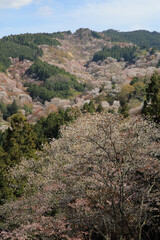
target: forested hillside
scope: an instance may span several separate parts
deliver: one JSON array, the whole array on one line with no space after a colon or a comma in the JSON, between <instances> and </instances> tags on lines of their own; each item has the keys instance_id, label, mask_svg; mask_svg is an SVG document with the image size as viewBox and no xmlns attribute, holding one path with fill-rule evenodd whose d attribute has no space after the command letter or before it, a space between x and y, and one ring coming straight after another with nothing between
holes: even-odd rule
<instances>
[{"instance_id":1,"label":"forested hillside","mask_svg":"<svg viewBox=\"0 0 160 240\"><path fill-rule=\"evenodd\" d=\"M129 32L121 32L114 30L111 29L103 32L106 36L110 37L112 41L119 42L130 42L135 44L142 48L148 48L152 47L153 48L160 49L160 33L156 32L157 31L151 32L145 30L141 30Z\"/></svg>"},{"instance_id":2,"label":"forested hillside","mask_svg":"<svg viewBox=\"0 0 160 240\"><path fill-rule=\"evenodd\" d=\"M146 31L122 32L111 30L101 32L80 28L75 33L65 32L13 35L0 39L0 239L5 240L118 240L160 240L160 148L160 68L159 33Z\"/></svg>"},{"instance_id":3,"label":"forested hillside","mask_svg":"<svg viewBox=\"0 0 160 240\"><path fill-rule=\"evenodd\" d=\"M8 68L11 63L9 60L9 57L16 58L18 57L20 60L27 59L34 61L37 57L42 56L43 52L42 51L38 46L42 44L44 44L56 46L60 44L60 42L56 40L51 38L48 34L22 34L20 35L13 35L0 39L0 71L4 71Z\"/></svg>"},{"instance_id":4,"label":"forested hillside","mask_svg":"<svg viewBox=\"0 0 160 240\"><path fill-rule=\"evenodd\" d=\"M25 111L25 116L41 111L40 116L49 114L52 109L57 110L60 106L65 108L75 106L83 108L85 101L89 101L93 98L97 108L99 103L110 110L117 111L120 106L120 111L125 106L129 110L140 105L144 100L146 85L155 70L159 72L160 53L155 48L155 44L158 44L158 33L151 33L147 31L136 31L123 33L113 30L109 30L102 32L98 32L87 29L78 29L75 33L67 32L28 34L13 35L0 39L0 64L1 72L6 72L7 74L1 74L1 86L0 99L7 109L7 104L12 104L14 99L20 110ZM7 119L6 115L11 114L1 107L1 112L3 119ZM145 41L149 41L149 50ZM56 100L56 98L61 99L66 99L67 101ZM139 80L133 83L134 78Z\"/></svg>"},{"instance_id":5,"label":"forested hillside","mask_svg":"<svg viewBox=\"0 0 160 240\"><path fill-rule=\"evenodd\" d=\"M122 48L118 46L113 46L115 47L109 48L105 47L100 51L94 54L93 58L93 62L94 61L98 62L96 61L102 60L102 61L106 59L108 58L106 57L111 57L117 59L119 62L123 57L124 61L128 61L130 62L135 58L136 54L136 48L134 47L126 48L128 47Z\"/></svg>"},{"instance_id":6,"label":"forested hillside","mask_svg":"<svg viewBox=\"0 0 160 240\"><path fill-rule=\"evenodd\" d=\"M36 84L26 84L27 88L27 90L32 98L34 99L39 98L42 102L49 101L54 97L67 98L74 95L75 91L81 92L85 89L84 88L83 84L79 83L74 75L72 75L64 70L56 66L51 65L47 63L38 60L34 62L34 63L26 72L27 76L32 76L36 79L43 81L43 84L40 86L35 83Z\"/></svg>"}]
</instances>

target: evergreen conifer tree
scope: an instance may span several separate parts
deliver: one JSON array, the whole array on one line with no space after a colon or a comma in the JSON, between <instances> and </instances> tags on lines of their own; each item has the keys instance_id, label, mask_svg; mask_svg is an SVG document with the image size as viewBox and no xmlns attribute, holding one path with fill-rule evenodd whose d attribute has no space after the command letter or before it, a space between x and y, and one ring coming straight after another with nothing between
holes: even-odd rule
<instances>
[{"instance_id":1,"label":"evergreen conifer tree","mask_svg":"<svg viewBox=\"0 0 160 240\"><path fill-rule=\"evenodd\" d=\"M146 115L151 116L151 117L155 122L159 123L160 121L160 76L156 73L154 73L151 78L151 80L146 90L146 100L144 101L144 105L142 111L142 113Z\"/></svg>"},{"instance_id":2,"label":"evergreen conifer tree","mask_svg":"<svg viewBox=\"0 0 160 240\"><path fill-rule=\"evenodd\" d=\"M7 152L10 157L11 161L11 165L13 165L19 163L22 157L28 157L26 158L34 157L35 155L36 146L35 142L36 140L36 136L31 126L27 121L27 119L20 113L16 113L18 114L14 114L10 119L11 123L11 129L10 127L7 131L6 138L3 144L3 149Z\"/></svg>"}]
</instances>

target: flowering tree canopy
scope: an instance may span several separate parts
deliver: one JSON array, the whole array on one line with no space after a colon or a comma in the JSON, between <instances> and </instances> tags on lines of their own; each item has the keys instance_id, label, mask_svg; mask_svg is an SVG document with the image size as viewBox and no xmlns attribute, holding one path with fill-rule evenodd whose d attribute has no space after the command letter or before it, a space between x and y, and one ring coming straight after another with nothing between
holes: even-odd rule
<instances>
[{"instance_id":1,"label":"flowering tree canopy","mask_svg":"<svg viewBox=\"0 0 160 240\"><path fill-rule=\"evenodd\" d=\"M28 186L32 186L34 182L38 186L39 191L35 196L31 196L25 199L21 199L17 202L3 206L2 217L7 216L6 221L6 230L11 222L16 221L16 227L12 230L3 231L0 235L5 239L9 236L14 239L12 236L23 237L24 240L31 236L39 240L38 236L51 239L87 239L91 240L100 239L104 239L108 240L113 239L153 239L158 240L159 236L159 190L160 184L159 180L160 174L159 155L160 157L159 142L159 131L157 127L139 117L127 119L124 119L118 115L110 114L99 114L87 115L79 118L76 122L61 128L62 138L57 140L53 140L49 147L45 147L42 155L39 161L33 163L23 160L23 164L12 171L13 176L20 174L20 176L28 174ZM27 167L29 173L24 172Z\"/></svg>"}]
</instances>

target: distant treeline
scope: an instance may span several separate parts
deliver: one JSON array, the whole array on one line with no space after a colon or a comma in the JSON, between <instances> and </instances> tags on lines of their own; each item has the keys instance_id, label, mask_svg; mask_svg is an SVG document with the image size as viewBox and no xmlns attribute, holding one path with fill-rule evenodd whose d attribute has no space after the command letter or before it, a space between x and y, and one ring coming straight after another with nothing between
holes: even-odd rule
<instances>
[{"instance_id":1,"label":"distant treeline","mask_svg":"<svg viewBox=\"0 0 160 240\"><path fill-rule=\"evenodd\" d=\"M132 61L134 59L136 51L136 47L128 47L122 48L119 46L115 46L111 48L104 47L101 51L96 52L93 57L93 61L98 62L96 61L102 60L102 61L106 59L108 57L112 57L118 60L119 62L122 57L125 61Z\"/></svg>"},{"instance_id":2,"label":"distant treeline","mask_svg":"<svg viewBox=\"0 0 160 240\"><path fill-rule=\"evenodd\" d=\"M51 65L38 59L35 62L27 71L26 74L44 82L43 83L42 85L28 83L24 86L26 86L29 88L27 90L33 99L38 98L43 102L48 101L52 98L56 97L65 98L69 97L74 95L75 91L80 92L84 91L85 85L78 82L75 76L56 66Z\"/></svg>"},{"instance_id":3,"label":"distant treeline","mask_svg":"<svg viewBox=\"0 0 160 240\"><path fill-rule=\"evenodd\" d=\"M69 35L73 33L69 30L70 31L66 31L60 32L61 31L53 33L49 33L48 35L53 38L64 39L64 35Z\"/></svg>"},{"instance_id":4,"label":"distant treeline","mask_svg":"<svg viewBox=\"0 0 160 240\"><path fill-rule=\"evenodd\" d=\"M54 39L48 34L42 33L34 34L30 34L26 33L28 34L14 35L13 35L0 39L0 71L1 71L5 72L11 63L9 59L9 57L13 57L14 58L18 57L20 60L27 59L33 61L37 58L37 57L42 56L43 52L42 51L38 46L44 44L56 46L61 44L58 40Z\"/></svg>"},{"instance_id":5,"label":"distant treeline","mask_svg":"<svg viewBox=\"0 0 160 240\"><path fill-rule=\"evenodd\" d=\"M156 32L157 31L151 32L144 30L140 30L129 32L121 32L114 30L110 29L108 30L103 32L106 36L111 38L111 41L118 42L130 42L135 44L142 48L155 48L160 50L160 33Z\"/></svg>"}]
</instances>

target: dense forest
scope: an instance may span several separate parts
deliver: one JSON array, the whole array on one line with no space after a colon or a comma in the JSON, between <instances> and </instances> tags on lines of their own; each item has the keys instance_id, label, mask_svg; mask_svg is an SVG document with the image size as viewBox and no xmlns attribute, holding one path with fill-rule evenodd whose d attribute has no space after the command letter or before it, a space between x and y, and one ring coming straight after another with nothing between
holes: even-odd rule
<instances>
[{"instance_id":1,"label":"dense forest","mask_svg":"<svg viewBox=\"0 0 160 240\"><path fill-rule=\"evenodd\" d=\"M40 60L36 60L32 66L26 71L26 74L33 77L38 80L43 81L42 85L28 83L24 86L28 86L27 90L33 99L37 98L41 100L43 102L48 101L54 97L67 98L70 96L73 96L76 91L81 93L84 89L85 87L86 86L78 82L75 76L56 66L54 66Z\"/></svg>"},{"instance_id":2,"label":"dense forest","mask_svg":"<svg viewBox=\"0 0 160 240\"><path fill-rule=\"evenodd\" d=\"M140 30L129 32L121 32L111 29L103 32L106 36L110 37L112 41L119 42L129 42L133 43L142 48L148 48L146 49L153 47L157 49L160 49L160 33L156 32L157 31L151 32L144 30Z\"/></svg>"},{"instance_id":3,"label":"dense forest","mask_svg":"<svg viewBox=\"0 0 160 240\"><path fill-rule=\"evenodd\" d=\"M93 58L93 62L94 61L96 62L100 60L102 61L106 59L108 57L112 57L118 60L119 62L122 58L126 61L132 61L135 57L136 51L136 47L128 47L122 48L118 46L113 46L115 47L109 48L105 47L100 51L94 54Z\"/></svg>"},{"instance_id":4,"label":"dense forest","mask_svg":"<svg viewBox=\"0 0 160 240\"><path fill-rule=\"evenodd\" d=\"M11 62L10 63L9 57L13 57L14 58L18 57L20 60L27 59L34 61L37 57L42 56L43 52L42 51L38 46L44 44L56 46L61 44L60 43L59 41L54 39L46 34L41 33L43 34L38 33L40 34L29 34L13 35L0 39L0 71L4 71L4 73L9 66Z\"/></svg>"}]
</instances>

